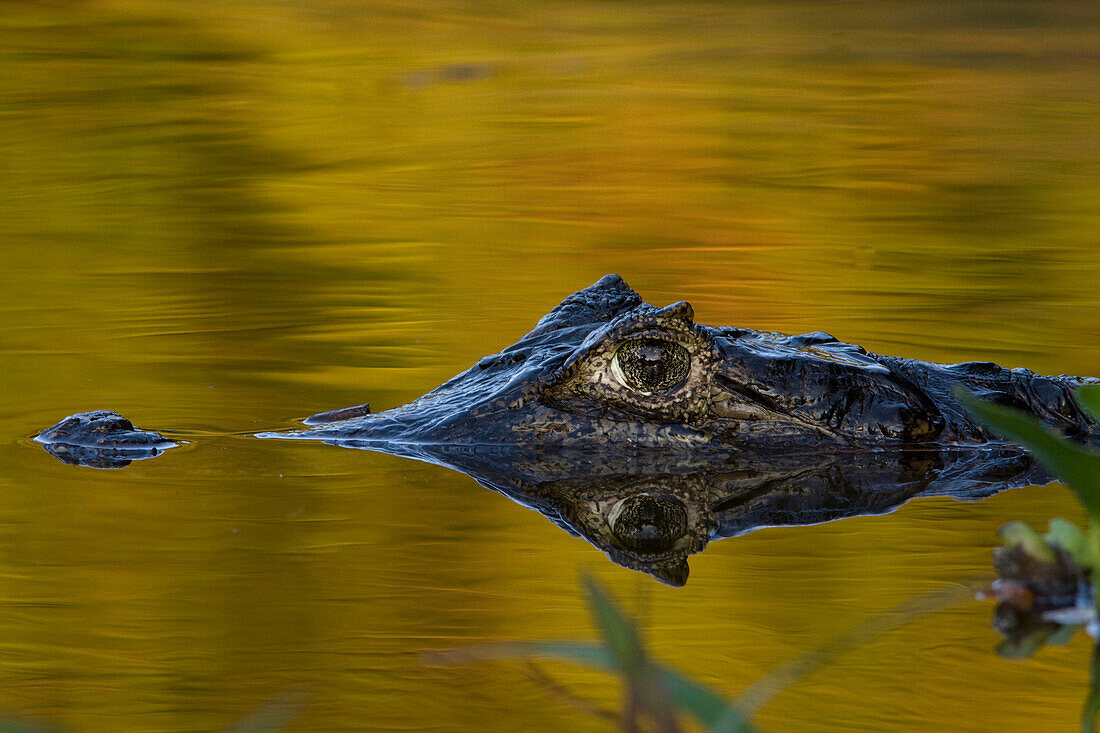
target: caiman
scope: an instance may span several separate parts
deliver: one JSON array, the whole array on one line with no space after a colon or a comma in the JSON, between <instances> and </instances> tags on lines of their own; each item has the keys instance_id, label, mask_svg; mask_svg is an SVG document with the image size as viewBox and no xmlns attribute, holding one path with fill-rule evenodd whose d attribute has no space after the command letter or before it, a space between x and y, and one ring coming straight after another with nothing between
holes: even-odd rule
<instances>
[{"instance_id":1,"label":"caiman","mask_svg":"<svg viewBox=\"0 0 1100 733\"><path fill-rule=\"evenodd\" d=\"M304 430L259 433L261 438L318 440L346 447L374 450L430 462L461 471L604 550L616 562L677 586L688 579L687 557L713 541L764 526L814 523L858 514L883 513L918 495L945 495L972 500L1005 488L1047 482L1047 475L1017 448L1000 442L969 416L956 395L960 389L997 403L1026 410L1072 438L1089 443L1100 442L1100 427L1072 400L1073 389L1097 379L1039 375L982 361L948 365L874 354L821 332L792 336L766 331L696 324L691 306L683 301L661 308L645 303L620 277L611 274L565 299L514 345L488 357L410 404L372 415L366 404L307 417ZM76 464L110 469L157 455L176 444L158 433L137 428L117 413L102 410L72 415L35 437L57 458Z\"/></svg>"},{"instance_id":2,"label":"caiman","mask_svg":"<svg viewBox=\"0 0 1100 733\"><path fill-rule=\"evenodd\" d=\"M617 275L610 275L565 299L514 345L488 357L412 403L376 414L363 414L365 406L316 415L304 421L312 430L262 433L258 437L415 444L649 448L695 450L828 450L847 447L986 444L997 439L968 415L953 391L960 387L986 400L1028 411L1067 435L1088 441L1100 439L1100 426L1077 406L1071 394L1079 385L1100 380L1065 376L1048 377L983 361L948 365L874 354L822 332L791 336L736 327L713 327L695 323L692 306L682 301L660 308L648 304Z\"/></svg>"},{"instance_id":3,"label":"caiman","mask_svg":"<svg viewBox=\"0 0 1100 733\"><path fill-rule=\"evenodd\" d=\"M322 440L399 453L398 446L442 445L472 448L530 446L631 450L815 452L855 449L982 445L998 439L969 416L954 392L962 388L986 400L1023 409L1070 437L1087 442L1100 441L1100 426L1074 403L1073 389L1099 379L1037 375L1023 368L1008 369L986 361L948 365L876 354L820 331L793 336L738 327L714 327L695 323L692 306L682 301L661 308L648 304L617 275L607 275L591 286L569 296L514 345L478 361L474 366L409 404L372 415L366 405L317 414L303 421L309 429L257 434L262 438ZM35 438L46 445L128 454L159 453L167 443L159 434L138 430L114 413L101 411L73 415ZM113 421L117 439L102 424Z\"/></svg>"}]
</instances>

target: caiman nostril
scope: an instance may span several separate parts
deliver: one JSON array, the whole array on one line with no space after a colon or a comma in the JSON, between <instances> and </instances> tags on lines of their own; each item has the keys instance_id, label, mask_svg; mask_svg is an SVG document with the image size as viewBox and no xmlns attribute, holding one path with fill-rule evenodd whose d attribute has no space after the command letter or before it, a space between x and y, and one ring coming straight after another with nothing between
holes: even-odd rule
<instances>
[{"instance_id":1,"label":"caiman nostril","mask_svg":"<svg viewBox=\"0 0 1100 733\"><path fill-rule=\"evenodd\" d=\"M687 512L683 502L673 497L648 494L629 497L620 502L609 518L609 523L613 533L626 549L637 552L652 553L667 551L687 532Z\"/></svg>"}]
</instances>

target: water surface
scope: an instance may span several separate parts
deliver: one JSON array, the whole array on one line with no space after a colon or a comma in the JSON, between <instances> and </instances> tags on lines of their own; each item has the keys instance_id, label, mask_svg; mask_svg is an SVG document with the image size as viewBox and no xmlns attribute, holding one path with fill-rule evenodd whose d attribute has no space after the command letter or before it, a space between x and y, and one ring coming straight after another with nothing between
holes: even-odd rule
<instances>
[{"instance_id":1,"label":"water surface","mask_svg":"<svg viewBox=\"0 0 1100 733\"><path fill-rule=\"evenodd\" d=\"M83 731L219 730L289 688L302 690L307 707L292 731L576 729L597 725L503 663L456 670L422 666L420 651L488 641L592 636L577 577L593 572L643 619L656 654L732 695L773 667L917 593L988 572L994 530L1009 519L1081 518L1068 492L1058 487L1018 489L979 503L920 499L887 516L762 531L717 543L693 560L691 583L676 590L610 564L602 553L456 472L383 455L247 438L317 411L368 401L380 409L407 401L515 340L563 296L617 271L650 302L692 301L698 321L797 332L822 329L878 352L943 361L986 359L1047 373L1100 374L1098 263L1100 12L1089 3L957 2L852 4L740 3L190 2L109 1L86 3L5 3L0 10L0 214L4 259L0 293L0 436L0 709ZM988 607L975 603L932 615L854 650L777 698L760 715L764 730L1067 730L1083 699L1088 649L1082 638L1023 663L996 659ZM74 411L111 407L143 426L176 430L190 445L120 471L83 470L56 461L24 438ZM616 685L597 675L551 665L554 676L614 706Z\"/></svg>"}]
</instances>

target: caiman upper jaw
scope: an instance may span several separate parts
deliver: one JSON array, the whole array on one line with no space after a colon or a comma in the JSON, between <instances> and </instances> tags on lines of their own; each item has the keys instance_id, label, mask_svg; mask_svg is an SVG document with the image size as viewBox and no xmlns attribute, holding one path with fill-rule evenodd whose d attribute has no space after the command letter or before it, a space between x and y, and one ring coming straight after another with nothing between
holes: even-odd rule
<instances>
[{"instance_id":1,"label":"caiman upper jaw","mask_svg":"<svg viewBox=\"0 0 1100 733\"><path fill-rule=\"evenodd\" d=\"M395 417L389 413L393 411L365 415L332 422L317 423L309 421L321 415L337 414L344 411L333 411L308 418L303 423L314 427L305 430L257 432L256 437L261 438L316 440L335 443L350 442L365 444L376 444L382 447L387 444L429 442L422 425ZM398 409L408 413L407 407Z\"/></svg>"}]
</instances>

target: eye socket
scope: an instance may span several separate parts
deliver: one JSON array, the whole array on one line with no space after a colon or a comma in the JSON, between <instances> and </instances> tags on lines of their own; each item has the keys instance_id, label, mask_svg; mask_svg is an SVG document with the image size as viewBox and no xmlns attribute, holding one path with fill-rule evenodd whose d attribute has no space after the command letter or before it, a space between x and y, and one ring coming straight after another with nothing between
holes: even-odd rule
<instances>
[{"instance_id":1,"label":"eye socket","mask_svg":"<svg viewBox=\"0 0 1100 733\"><path fill-rule=\"evenodd\" d=\"M668 389L682 382L689 372L691 359L687 350L675 342L654 338L638 338L622 344L616 352L613 364L623 383L632 389L642 392L654 392Z\"/></svg>"}]
</instances>

